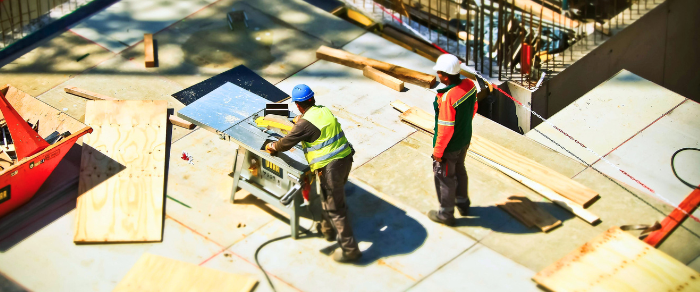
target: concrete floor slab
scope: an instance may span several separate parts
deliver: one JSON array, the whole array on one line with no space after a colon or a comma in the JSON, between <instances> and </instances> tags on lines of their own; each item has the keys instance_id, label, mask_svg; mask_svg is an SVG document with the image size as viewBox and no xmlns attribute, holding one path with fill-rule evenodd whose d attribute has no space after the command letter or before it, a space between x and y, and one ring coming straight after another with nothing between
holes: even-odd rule
<instances>
[{"instance_id":1,"label":"concrete floor slab","mask_svg":"<svg viewBox=\"0 0 700 292\"><path fill-rule=\"evenodd\" d=\"M76 33L116 53L121 51L143 40L144 33L155 33L199 10L216 0L122 0L115 3L98 13L82 21L70 29Z\"/></svg>"},{"instance_id":2,"label":"concrete floor slab","mask_svg":"<svg viewBox=\"0 0 700 292\"><path fill-rule=\"evenodd\" d=\"M623 70L610 79L595 88L550 118L549 121L600 155L605 155L686 99L675 93L625 70ZM543 123L525 135L559 152L575 159L574 154L590 164L596 161L597 157L547 124ZM555 141L574 155L570 154L543 136L543 134Z\"/></svg>"},{"instance_id":3,"label":"concrete floor slab","mask_svg":"<svg viewBox=\"0 0 700 292\"><path fill-rule=\"evenodd\" d=\"M273 15L280 20L285 22L296 29L304 32L328 44L333 47L341 47L363 34L365 30L302 0L289 0L285 1L267 0L244 0L249 4L266 13L266 14Z\"/></svg>"},{"instance_id":4,"label":"concrete floor slab","mask_svg":"<svg viewBox=\"0 0 700 292\"><path fill-rule=\"evenodd\" d=\"M171 79L184 87L188 87L241 64L249 68L273 84L278 82L317 60L314 51L322 45L330 45L304 32L300 31L252 6L245 2L232 0L222 0L198 12L154 36L157 48L157 68L151 69ZM233 10L244 11L248 17L248 27L239 27L232 31L227 22L227 13ZM124 56L143 65L143 44L141 43L125 51Z\"/></svg>"},{"instance_id":5,"label":"concrete floor slab","mask_svg":"<svg viewBox=\"0 0 700 292\"><path fill-rule=\"evenodd\" d=\"M168 100L168 108L172 108L176 112L185 106L170 95L182 89L179 85L141 67L137 64L124 58L119 54L93 68L65 82L36 98L62 111L79 120L84 122L85 107L88 100L65 92L64 87L74 86L79 88L124 100ZM173 126L172 141L175 141L190 132L190 130Z\"/></svg>"},{"instance_id":6,"label":"concrete floor slab","mask_svg":"<svg viewBox=\"0 0 700 292\"><path fill-rule=\"evenodd\" d=\"M606 156L608 160L634 177L675 205L680 204L693 190L675 177L670 162L671 158L676 151L685 148L700 148L700 124L697 119L700 114L700 104L691 100L687 100L666 116L665 116ZM685 180L694 184L700 184L700 151L686 151L678 154L675 160L675 168L678 175ZM647 193L652 193L604 161L598 161L593 167L618 180ZM694 216L700 216L700 211L695 211Z\"/></svg>"},{"instance_id":7,"label":"concrete floor slab","mask_svg":"<svg viewBox=\"0 0 700 292\"><path fill-rule=\"evenodd\" d=\"M700 257L697 258L688 264L688 266L695 270L700 272Z\"/></svg>"},{"instance_id":8,"label":"concrete floor slab","mask_svg":"<svg viewBox=\"0 0 700 292\"><path fill-rule=\"evenodd\" d=\"M286 238L283 242L271 243L260 252L259 259L265 269L293 286L305 291L318 291L325 290L323 283L333 283L334 290L347 291L378 291L401 290L440 267L474 244L474 241L448 228L431 222L423 215L414 210L404 210L376 196L359 185L349 182L346 186L349 213L355 235L364 254L358 265L340 265L334 262L326 255L336 248L338 244L327 242L321 238L304 238L294 241ZM251 261L257 247L267 240L290 233L288 225L280 221L275 221L230 248L231 251ZM307 276L297 277L301 274Z\"/></svg>"},{"instance_id":9,"label":"concrete floor slab","mask_svg":"<svg viewBox=\"0 0 700 292\"><path fill-rule=\"evenodd\" d=\"M202 234L218 244L227 247L252 233L263 225L275 219L276 213L262 201L244 191L239 191L235 205L230 200L233 180L229 175L232 171L234 157L237 150L237 145L231 142L220 140L217 135L202 129L198 129L173 144L171 150L167 186L167 195L183 203L181 204L169 198L166 202L166 211L167 215ZM183 150L193 157L193 165L181 159Z\"/></svg>"},{"instance_id":10,"label":"concrete floor slab","mask_svg":"<svg viewBox=\"0 0 700 292\"><path fill-rule=\"evenodd\" d=\"M73 225L76 211L72 211L4 253L0 253L0 271L29 289L36 291L110 291L126 274L142 254L146 252L196 264L205 260L223 248L194 233L189 229L169 219L165 219L163 241L159 243L107 244L77 245L73 243Z\"/></svg>"},{"instance_id":11,"label":"concrete floor slab","mask_svg":"<svg viewBox=\"0 0 700 292\"><path fill-rule=\"evenodd\" d=\"M3 85L10 84L35 97L109 58L115 55L97 45L70 32L65 32L49 40L9 63L0 67L0 79Z\"/></svg>"},{"instance_id":12,"label":"concrete floor slab","mask_svg":"<svg viewBox=\"0 0 700 292\"><path fill-rule=\"evenodd\" d=\"M524 267L480 244L476 244L464 253L407 291L541 291L531 279L536 273Z\"/></svg>"}]
</instances>

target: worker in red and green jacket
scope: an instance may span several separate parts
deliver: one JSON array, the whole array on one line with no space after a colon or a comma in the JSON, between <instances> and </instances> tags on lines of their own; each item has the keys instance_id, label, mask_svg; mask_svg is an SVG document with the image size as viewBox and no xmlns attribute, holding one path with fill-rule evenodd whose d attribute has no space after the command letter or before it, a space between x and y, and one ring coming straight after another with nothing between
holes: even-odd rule
<instances>
[{"instance_id":1,"label":"worker in red and green jacket","mask_svg":"<svg viewBox=\"0 0 700 292\"><path fill-rule=\"evenodd\" d=\"M444 54L438 58L434 67L441 82L448 86L439 90L434 102L435 116L435 122L433 144L433 166L434 178L440 209L430 211L427 216L433 221L452 226L455 222L454 211L455 205L462 216L468 216L470 201L468 195L468 179L465 164L465 160L472 133L472 122L477 110L477 89L474 83L468 79L460 80L460 61L454 55Z\"/></svg>"}]
</instances>

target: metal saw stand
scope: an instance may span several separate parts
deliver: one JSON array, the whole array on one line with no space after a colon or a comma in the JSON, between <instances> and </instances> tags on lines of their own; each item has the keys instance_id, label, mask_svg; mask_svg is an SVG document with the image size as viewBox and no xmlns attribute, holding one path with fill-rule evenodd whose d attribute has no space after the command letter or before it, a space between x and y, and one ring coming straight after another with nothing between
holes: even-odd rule
<instances>
[{"instance_id":1,"label":"metal saw stand","mask_svg":"<svg viewBox=\"0 0 700 292\"><path fill-rule=\"evenodd\" d=\"M289 215L291 228L292 238L297 239L300 230L299 223L299 217L305 210L301 193L305 176L310 184L313 180L312 173L301 148L295 147L274 157L261 149L266 140L277 140L283 136L270 130L258 127L254 120L261 115L262 117L267 100L231 83L225 84L179 111L178 115L184 119L219 135L220 139L235 143L239 146L233 163L233 185L230 202L234 204L234 197L238 187L249 192L255 196ZM317 197L315 188L311 187L310 201Z\"/></svg>"}]
</instances>

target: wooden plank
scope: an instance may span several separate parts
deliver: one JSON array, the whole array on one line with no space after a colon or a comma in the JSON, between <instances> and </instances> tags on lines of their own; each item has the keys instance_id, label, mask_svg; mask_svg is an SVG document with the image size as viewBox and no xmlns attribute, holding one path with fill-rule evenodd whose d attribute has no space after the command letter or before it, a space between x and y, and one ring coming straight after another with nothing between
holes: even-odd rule
<instances>
[{"instance_id":1,"label":"wooden plank","mask_svg":"<svg viewBox=\"0 0 700 292\"><path fill-rule=\"evenodd\" d=\"M700 291L700 274L672 257L646 244L615 226L606 232L590 241L538 273L533 277L534 281L552 291Z\"/></svg>"},{"instance_id":2,"label":"wooden plank","mask_svg":"<svg viewBox=\"0 0 700 292\"><path fill-rule=\"evenodd\" d=\"M495 168L519 182L546 198L585 221L591 224L597 224L601 219L596 215L585 209L581 206L564 197L534 181L527 178L505 167L472 152L468 152L469 156L479 160L494 168Z\"/></svg>"},{"instance_id":3,"label":"wooden plank","mask_svg":"<svg viewBox=\"0 0 700 292\"><path fill-rule=\"evenodd\" d=\"M688 214L692 214L697 209L700 204L700 186L691 192L678 207L671 212L661 223L662 228L649 234L643 241L652 246L657 247L679 226L688 218Z\"/></svg>"},{"instance_id":4,"label":"wooden plank","mask_svg":"<svg viewBox=\"0 0 700 292\"><path fill-rule=\"evenodd\" d=\"M87 99L94 100L116 100L113 98L108 96L78 88L76 87L65 87L64 90L67 93L82 97Z\"/></svg>"},{"instance_id":5,"label":"wooden plank","mask_svg":"<svg viewBox=\"0 0 700 292\"><path fill-rule=\"evenodd\" d=\"M360 56L341 50L335 49L325 46L321 46L316 52L317 58L362 70L366 66L372 67L403 81L418 85L423 87L430 88L436 84L436 76L416 71L373 59Z\"/></svg>"},{"instance_id":6,"label":"wooden plank","mask_svg":"<svg viewBox=\"0 0 700 292\"><path fill-rule=\"evenodd\" d=\"M197 126L181 118L174 115L170 115L168 118L169 121L174 125L175 125L191 130L195 128Z\"/></svg>"},{"instance_id":7,"label":"wooden plank","mask_svg":"<svg viewBox=\"0 0 700 292\"><path fill-rule=\"evenodd\" d=\"M155 67L155 55L154 48L153 35L151 34L144 34L144 49L145 57L144 61L147 68Z\"/></svg>"},{"instance_id":8,"label":"wooden plank","mask_svg":"<svg viewBox=\"0 0 700 292\"><path fill-rule=\"evenodd\" d=\"M587 187L551 169L486 139L477 135L473 135L469 149L474 152L527 177L558 193L579 205L586 207L594 202L598 198L598 193Z\"/></svg>"},{"instance_id":9,"label":"wooden plank","mask_svg":"<svg viewBox=\"0 0 700 292\"><path fill-rule=\"evenodd\" d=\"M79 181L79 197L77 201L74 242L117 242L160 241L162 237L164 185L164 165L166 146L167 101L87 101L85 123L93 127L95 132L83 138L83 143Z\"/></svg>"},{"instance_id":10,"label":"wooden plank","mask_svg":"<svg viewBox=\"0 0 700 292\"><path fill-rule=\"evenodd\" d=\"M511 196L504 202L496 204L497 206L505 210L528 227L537 227L543 232L547 232L561 225L561 221L557 219L526 197L522 196Z\"/></svg>"},{"instance_id":11,"label":"wooden plank","mask_svg":"<svg viewBox=\"0 0 700 292\"><path fill-rule=\"evenodd\" d=\"M373 21L369 18L362 14L352 9L348 9L346 14L348 18L364 26L364 27L368 27L372 25Z\"/></svg>"},{"instance_id":12,"label":"wooden plank","mask_svg":"<svg viewBox=\"0 0 700 292\"><path fill-rule=\"evenodd\" d=\"M194 264L188 263L151 254L144 254L129 271L119 284L115 287L114 292L138 291L214 291L247 292L252 290L257 283L256 279L245 275L233 274L219 271L214 269L198 266Z\"/></svg>"},{"instance_id":13,"label":"wooden plank","mask_svg":"<svg viewBox=\"0 0 700 292\"><path fill-rule=\"evenodd\" d=\"M400 92L404 89L404 82L385 73L369 66L365 66L363 70L363 75L368 78L373 80L386 86Z\"/></svg>"}]
</instances>

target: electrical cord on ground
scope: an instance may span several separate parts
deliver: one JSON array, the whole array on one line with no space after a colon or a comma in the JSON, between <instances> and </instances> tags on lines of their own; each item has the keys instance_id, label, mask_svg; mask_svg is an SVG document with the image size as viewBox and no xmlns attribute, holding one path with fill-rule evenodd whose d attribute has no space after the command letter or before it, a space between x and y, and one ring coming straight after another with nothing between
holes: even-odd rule
<instances>
[{"instance_id":1,"label":"electrical cord on ground","mask_svg":"<svg viewBox=\"0 0 700 292\"><path fill-rule=\"evenodd\" d=\"M678 150L672 155L671 160L671 164L672 170L677 179L687 186L693 189L700 187L700 184L692 185L694 184L689 183L681 178L679 176L676 171L674 163L675 158L677 154L684 151L691 150L700 151L700 149L696 148L683 148Z\"/></svg>"},{"instance_id":2,"label":"electrical cord on ground","mask_svg":"<svg viewBox=\"0 0 700 292\"><path fill-rule=\"evenodd\" d=\"M287 235L281 236L280 237L274 238L265 242L257 248L255 252L254 257L256 263L259 268L263 273L272 290L276 292L277 291L271 280L266 272L263 268L258 259L258 255L261 250L265 246L274 242L289 238L293 235L291 234ZM310 202L307 206L307 208L312 217L313 223L309 229L305 229L300 226L301 231L307 235L311 235L311 230L316 226L317 222L313 213L310 208Z\"/></svg>"}]
</instances>

